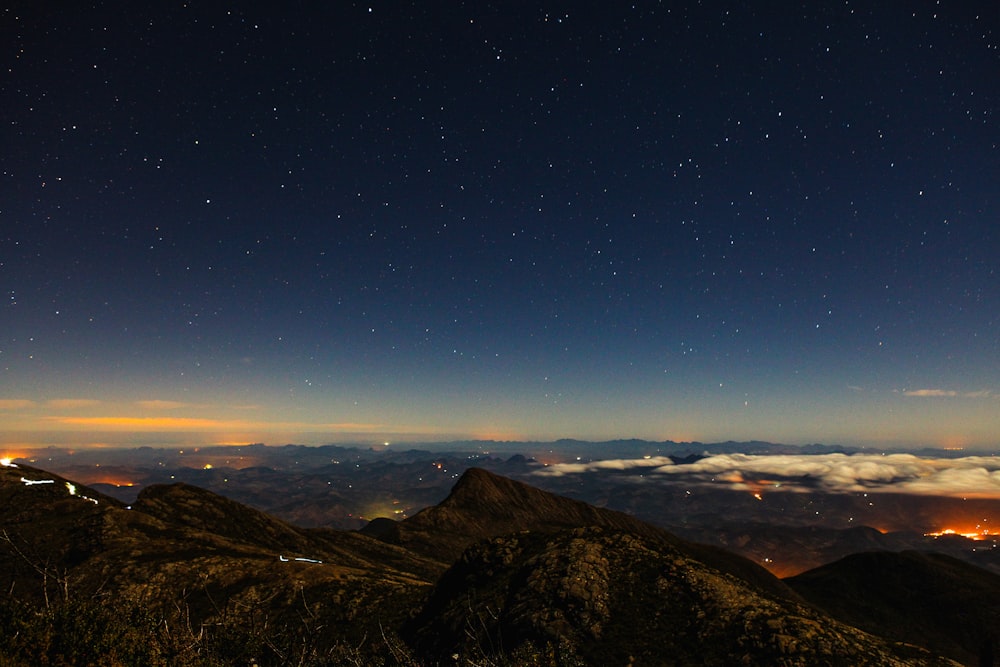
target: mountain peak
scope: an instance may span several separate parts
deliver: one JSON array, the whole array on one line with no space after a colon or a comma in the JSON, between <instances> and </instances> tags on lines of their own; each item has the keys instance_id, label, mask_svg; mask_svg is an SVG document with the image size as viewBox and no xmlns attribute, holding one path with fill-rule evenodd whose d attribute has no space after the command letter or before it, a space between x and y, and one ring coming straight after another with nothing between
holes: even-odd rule
<instances>
[{"instance_id":1,"label":"mountain peak","mask_svg":"<svg viewBox=\"0 0 1000 667\"><path fill-rule=\"evenodd\" d=\"M595 507L581 501L551 493L509 478L500 476L480 468L470 468L460 478L447 498L438 505L424 510L403 522L412 527L425 526L437 529L465 532L476 537L494 536L503 532L513 532L525 530L549 530L594 525L643 533L664 532L623 513Z\"/></svg>"},{"instance_id":2,"label":"mountain peak","mask_svg":"<svg viewBox=\"0 0 1000 667\"><path fill-rule=\"evenodd\" d=\"M534 510L539 500L553 495L523 483L497 475L481 468L472 467L466 470L452 489L449 495L439 506L453 508L487 510L492 514L511 516L525 510Z\"/></svg>"},{"instance_id":3,"label":"mountain peak","mask_svg":"<svg viewBox=\"0 0 1000 667\"><path fill-rule=\"evenodd\" d=\"M731 573L779 597L790 598L798 597L765 569L746 559L718 548L687 542L667 531L619 511L594 506L578 500L559 495L477 468L470 468L458 480L447 498L436 506L429 507L398 523L395 531L389 532L384 525L369 525L361 531L371 537L402 546L420 554L448 561L456 560L466 548L484 539L525 532L552 533L568 529L595 527L634 534L670 545L723 571Z\"/></svg>"}]
</instances>

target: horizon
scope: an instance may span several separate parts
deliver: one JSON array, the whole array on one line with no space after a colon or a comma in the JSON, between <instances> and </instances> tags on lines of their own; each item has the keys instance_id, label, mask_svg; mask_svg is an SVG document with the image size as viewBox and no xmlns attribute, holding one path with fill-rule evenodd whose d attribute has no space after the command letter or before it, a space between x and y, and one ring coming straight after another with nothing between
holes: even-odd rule
<instances>
[{"instance_id":1,"label":"horizon","mask_svg":"<svg viewBox=\"0 0 1000 667\"><path fill-rule=\"evenodd\" d=\"M965 441L949 438L943 441L841 441L805 438L797 441L776 440L767 438L652 438L635 436L590 438L569 436L552 438L491 435L459 434L443 437L396 437L392 439L381 437L351 437L347 435L334 439L325 434L313 434L305 439L281 438L215 439L209 434L185 431L171 432L110 431L102 434L89 431L51 431L27 434L9 431L0 433L0 453L19 450L68 449L90 450L167 449L213 447L317 447L330 446L373 449L409 447L443 448L452 445L547 445L558 446L567 444L596 445L637 442L653 445L691 445L764 444L779 447L802 448L817 447L855 452L876 451L915 453L921 451L962 452L981 454L1000 451L1000 442L968 445Z\"/></svg>"},{"instance_id":2,"label":"horizon","mask_svg":"<svg viewBox=\"0 0 1000 667\"><path fill-rule=\"evenodd\" d=\"M1000 455L1000 446L979 448L942 447L926 444L887 446L876 444L855 445L833 442L812 441L795 443L756 439L696 440L653 439L632 437L598 439L568 438L546 439L507 439L456 437L447 439L387 440L346 439L338 441L297 442L293 441L199 442L142 442L132 438L119 442L110 441L73 443L64 438L41 442L0 442L0 453L9 458L24 458L10 452L63 451L74 453L126 452L146 449L183 452L216 449L222 450L259 447L277 449L288 447L314 449L330 447L378 452L395 452L413 450L452 452L477 451L485 455L499 454L508 455L524 453L524 449L543 447L551 453L567 453L575 447L623 446L632 447L643 445L653 448L705 448L702 453L709 454L712 448L765 456L795 450L804 450L802 456L833 453L853 454L911 454L917 456L936 454L946 457ZM616 450L588 449L588 460L597 461L618 458Z\"/></svg>"},{"instance_id":3,"label":"horizon","mask_svg":"<svg viewBox=\"0 0 1000 667\"><path fill-rule=\"evenodd\" d=\"M557 445L561 442L604 444L637 441L653 444L692 444L764 443L778 446L799 448L815 446L853 450L881 450L899 452L926 450L981 453L1000 451L1000 440L984 438L980 441L953 435L930 438L881 437L876 439L803 437L792 439L768 437L734 437L724 434L715 437L680 434L674 436L608 435L590 437L573 434L541 435L537 436L496 430L492 432L449 433L430 430L419 431L349 432L335 433L321 431L322 424L315 424L316 430L285 430L271 427L255 432L229 430L236 422L198 418L100 417L68 417L58 430L51 430L52 417L46 417L48 429L30 430L7 429L0 434L0 450L31 449L54 447L85 449L228 447L259 445L277 447L289 445L311 447L334 446L379 448L385 446L445 446L452 443L480 443ZM103 424L112 423L117 429L104 431L88 428L73 428L80 424ZM175 426L173 430L161 430L166 426ZM133 430L138 423L140 430Z\"/></svg>"}]
</instances>

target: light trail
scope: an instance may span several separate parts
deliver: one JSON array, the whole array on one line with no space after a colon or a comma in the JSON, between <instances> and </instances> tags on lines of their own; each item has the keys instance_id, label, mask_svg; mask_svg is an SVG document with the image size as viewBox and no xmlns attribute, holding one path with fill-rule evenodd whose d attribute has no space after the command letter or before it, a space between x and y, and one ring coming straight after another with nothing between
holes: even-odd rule
<instances>
[{"instance_id":1,"label":"light trail","mask_svg":"<svg viewBox=\"0 0 1000 667\"><path fill-rule=\"evenodd\" d=\"M305 562L318 564L322 564L324 562L320 560L301 557L288 558L283 555L279 555L279 560L282 562Z\"/></svg>"}]
</instances>

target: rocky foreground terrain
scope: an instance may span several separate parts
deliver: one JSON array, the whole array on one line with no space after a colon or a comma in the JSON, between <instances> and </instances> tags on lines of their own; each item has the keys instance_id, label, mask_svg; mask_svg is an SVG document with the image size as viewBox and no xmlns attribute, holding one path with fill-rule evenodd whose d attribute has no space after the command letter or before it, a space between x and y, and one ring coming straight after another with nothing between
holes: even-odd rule
<instances>
[{"instance_id":1,"label":"rocky foreground terrain","mask_svg":"<svg viewBox=\"0 0 1000 667\"><path fill-rule=\"evenodd\" d=\"M297 527L205 490L184 484L149 486L130 505L41 469L13 464L0 469L0 583L9 594L0 605L0 665L916 665L993 665L1000 618L1000 576L945 556L921 553L867 553L783 581L753 562L719 548L692 543L634 517L549 493L477 468L466 470L445 500L401 521L375 520L359 531Z\"/></svg>"}]
</instances>

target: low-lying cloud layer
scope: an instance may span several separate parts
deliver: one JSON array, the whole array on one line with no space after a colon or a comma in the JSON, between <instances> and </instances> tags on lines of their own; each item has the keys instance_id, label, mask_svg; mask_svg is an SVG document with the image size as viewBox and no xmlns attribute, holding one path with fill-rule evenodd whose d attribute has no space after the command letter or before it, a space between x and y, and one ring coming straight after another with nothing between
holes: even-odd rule
<instances>
[{"instance_id":1,"label":"low-lying cloud layer","mask_svg":"<svg viewBox=\"0 0 1000 667\"><path fill-rule=\"evenodd\" d=\"M738 453L709 456L689 464L676 464L664 457L645 459L616 459L582 463L555 464L538 471L538 475L557 476L618 470L643 475L645 479L658 479L664 482L727 485L734 489L749 489L769 484L776 490L797 491L821 491L833 493L879 492L968 497L1000 497L1000 457L974 456L959 458L929 458L906 454L836 454L751 455Z\"/></svg>"}]
</instances>

